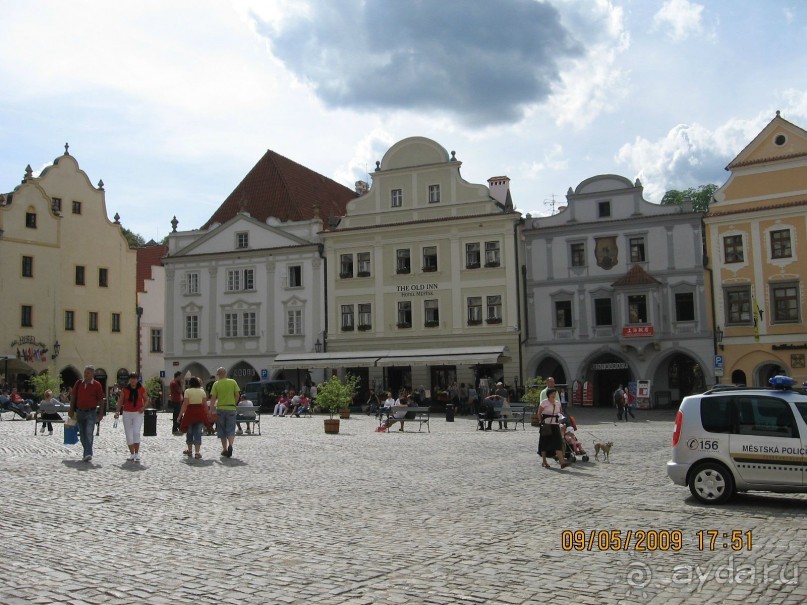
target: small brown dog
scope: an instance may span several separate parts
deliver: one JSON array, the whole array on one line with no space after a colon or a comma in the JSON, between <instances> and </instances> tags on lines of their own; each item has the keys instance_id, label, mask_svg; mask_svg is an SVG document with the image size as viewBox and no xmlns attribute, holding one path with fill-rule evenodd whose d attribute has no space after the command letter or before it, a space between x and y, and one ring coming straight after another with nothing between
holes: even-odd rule
<instances>
[{"instance_id":1,"label":"small brown dog","mask_svg":"<svg viewBox=\"0 0 807 605\"><path fill-rule=\"evenodd\" d=\"M598 442L594 444L595 454L595 460L597 460L601 450L604 456L604 461L609 461L609 454L614 442Z\"/></svg>"}]
</instances>

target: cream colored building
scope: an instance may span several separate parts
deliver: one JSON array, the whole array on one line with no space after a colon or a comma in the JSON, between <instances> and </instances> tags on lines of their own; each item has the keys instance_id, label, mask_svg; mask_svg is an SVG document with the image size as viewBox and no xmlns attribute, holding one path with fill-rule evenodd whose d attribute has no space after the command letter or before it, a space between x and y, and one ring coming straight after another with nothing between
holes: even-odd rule
<instances>
[{"instance_id":1,"label":"cream colored building","mask_svg":"<svg viewBox=\"0 0 807 605\"><path fill-rule=\"evenodd\" d=\"M35 177L29 165L21 183L3 198L0 208L0 317L0 375L8 370L7 380L24 388L25 377L50 369L52 373L60 373L64 383L70 385L79 378L85 365L95 364L97 377L110 387L119 373L135 367L136 354L135 283L136 252L130 249L118 223L108 220L103 182L94 187L65 144L65 152Z\"/></svg>"},{"instance_id":2,"label":"cream colored building","mask_svg":"<svg viewBox=\"0 0 807 605\"><path fill-rule=\"evenodd\" d=\"M805 284L807 280L807 254L801 244L807 241L807 131L783 119L778 113L727 167L731 175L725 184L716 191L705 222L710 262L708 268L713 277L714 318L723 362L723 382L767 387L770 376L783 372L802 381L806 380L807 332L805 325Z\"/></svg>"},{"instance_id":3,"label":"cream colored building","mask_svg":"<svg viewBox=\"0 0 807 605\"><path fill-rule=\"evenodd\" d=\"M345 217L322 233L327 267L327 331L322 352L314 355L283 355L279 361L311 368L320 367L361 376L362 398L369 387L397 392L400 387L425 388L434 399L453 382L478 383L479 379L504 380L509 386L520 380L519 267L517 229L521 219L510 201L507 176L492 178L488 186L466 182L460 175L461 162L437 143L418 136L399 141L388 150L372 175L372 187L348 205Z\"/></svg>"}]
</instances>

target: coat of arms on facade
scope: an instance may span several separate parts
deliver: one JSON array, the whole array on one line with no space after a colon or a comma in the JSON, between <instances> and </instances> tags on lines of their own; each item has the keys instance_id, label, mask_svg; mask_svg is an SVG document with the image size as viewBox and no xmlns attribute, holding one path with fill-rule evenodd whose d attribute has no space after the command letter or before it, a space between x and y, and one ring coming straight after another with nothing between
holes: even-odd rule
<instances>
[{"instance_id":1,"label":"coat of arms on facade","mask_svg":"<svg viewBox=\"0 0 807 605\"><path fill-rule=\"evenodd\" d=\"M598 266L606 270L613 268L618 263L618 255L617 240L616 236L595 238L595 257Z\"/></svg>"}]
</instances>

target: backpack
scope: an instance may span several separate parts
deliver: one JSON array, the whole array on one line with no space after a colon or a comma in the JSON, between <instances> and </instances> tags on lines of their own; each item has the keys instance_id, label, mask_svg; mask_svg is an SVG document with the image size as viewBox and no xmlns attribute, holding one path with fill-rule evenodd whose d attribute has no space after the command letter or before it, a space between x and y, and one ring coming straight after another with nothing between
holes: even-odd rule
<instances>
[{"instance_id":1,"label":"backpack","mask_svg":"<svg viewBox=\"0 0 807 605\"><path fill-rule=\"evenodd\" d=\"M613 394L613 401L615 406L618 406L624 403L624 395L622 390L621 389L617 389Z\"/></svg>"}]
</instances>

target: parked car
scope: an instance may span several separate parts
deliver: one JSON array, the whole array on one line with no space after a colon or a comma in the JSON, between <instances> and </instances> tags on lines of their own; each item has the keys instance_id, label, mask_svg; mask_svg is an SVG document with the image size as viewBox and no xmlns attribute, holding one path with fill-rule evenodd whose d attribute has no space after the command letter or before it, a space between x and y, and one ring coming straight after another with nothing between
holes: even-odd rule
<instances>
[{"instance_id":1,"label":"parked car","mask_svg":"<svg viewBox=\"0 0 807 605\"><path fill-rule=\"evenodd\" d=\"M271 413L277 401L278 395L295 387L290 381L284 380L263 380L261 381L247 383L242 391L253 404L260 407L262 413Z\"/></svg>"},{"instance_id":2,"label":"parked car","mask_svg":"<svg viewBox=\"0 0 807 605\"><path fill-rule=\"evenodd\" d=\"M695 499L707 504L725 503L739 491L807 492L807 394L807 390L795 387L796 381L783 376L771 378L772 389L725 386L713 388L702 394L688 396L680 404L673 433L672 458L667 465L668 476L677 485L688 486Z\"/></svg>"}]
</instances>

